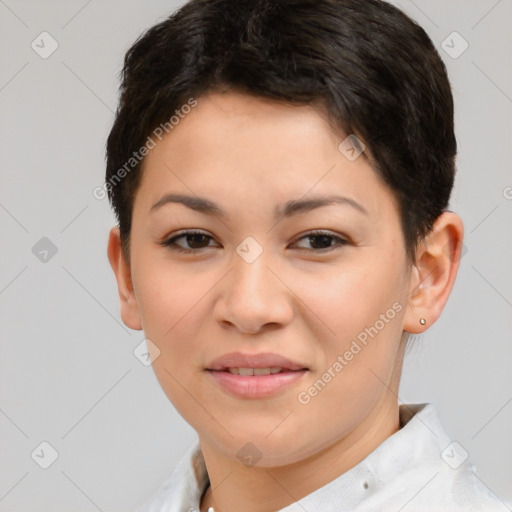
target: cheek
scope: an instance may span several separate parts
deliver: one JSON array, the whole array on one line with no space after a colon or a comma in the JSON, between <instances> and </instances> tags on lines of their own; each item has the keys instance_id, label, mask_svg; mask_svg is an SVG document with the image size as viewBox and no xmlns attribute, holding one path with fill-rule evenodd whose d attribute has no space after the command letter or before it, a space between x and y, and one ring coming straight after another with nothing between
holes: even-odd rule
<instances>
[{"instance_id":1,"label":"cheek","mask_svg":"<svg viewBox=\"0 0 512 512\"><path fill-rule=\"evenodd\" d=\"M207 295L215 281L207 278L202 272L183 272L168 264L153 263L139 273L144 276L143 280L139 280L137 289L139 308L143 322L145 337L151 340L159 349L159 354L152 364L153 370L164 392L180 414L189 421L191 405L190 392L194 393L195 379L200 366L203 347L199 344L204 337L197 334L208 312L206 308L212 308L208 304Z\"/></svg>"},{"instance_id":2,"label":"cheek","mask_svg":"<svg viewBox=\"0 0 512 512\"><path fill-rule=\"evenodd\" d=\"M355 270L345 275L340 274L328 281L328 285L321 290L309 288L310 292L306 296L306 288L302 291L305 301L329 328L322 325L313 335L319 356L318 365L310 378L299 391L297 413L308 420L311 430L323 429L325 445L348 432L357 426L387 391L387 384L394 370L401 334L403 308L396 298L400 296L397 289L390 287L391 279L386 282L376 279L377 272L359 272Z\"/></svg>"},{"instance_id":3,"label":"cheek","mask_svg":"<svg viewBox=\"0 0 512 512\"><path fill-rule=\"evenodd\" d=\"M348 405L355 399L360 400L363 394L373 395L383 390L378 376L385 380L393 371L402 334L402 320L405 309L401 301L403 294L399 270L390 258L390 265L367 265L361 257L359 264L339 268L335 272L331 269L322 281L318 276L303 281L298 293L307 306L301 314L310 319L310 324L318 326L311 334L316 343L319 356L315 377L329 382L328 387L332 391L324 394L325 403L334 398L328 396L333 391L338 397L345 396ZM319 287L320 282L326 283Z\"/></svg>"},{"instance_id":4,"label":"cheek","mask_svg":"<svg viewBox=\"0 0 512 512\"><path fill-rule=\"evenodd\" d=\"M139 267L137 283L137 299L145 336L157 346L160 352L158 356L153 362L153 369L162 387L171 401L180 403L183 390L180 384L188 387L194 378L194 372L202 368L204 346L199 345L206 337L198 335L201 326L205 325L206 318L211 311L211 306L208 302L208 294L218 279L204 272L189 270L172 265L168 262L160 262L154 257L148 265Z\"/></svg>"},{"instance_id":5,"label":"cheek","mask_svg":"<svg viewBox=\"0 0 512 512\"><path fill-rule=\"evenodd\" d=\"M197 305L207 294L212 285L204 272L187 269L183 266L179 267L166 261L148 257L145 264L141 264L135 277L137 285L137 299L146 334L151 334L157 339L164 343L174 338L176 332L183 328L190 322L189 317Z\"/></svg>"},{"instance_id":6,"label":"cheek","mask_svg":"<svg viewBox=\"0 0 512 512\"><path fill-rule=\"evenodd\" d=\"M331 345L342 350L344 341L355 337L366 328L378 322L377 328L382 331L381 314L385 317L386 331L391 319L396 325L397 309L403 309L399 306L392 306L404 295L398 270L394 264L386 265L382 262L376 264L361 257L358 261L346 262L327 268L320 273L310 274L303 273L290 278L294 284L294 291L304 306L299 315L305 315L318 323L319 328L323 328L323 338Z\"/></svg>"}]
</instances>

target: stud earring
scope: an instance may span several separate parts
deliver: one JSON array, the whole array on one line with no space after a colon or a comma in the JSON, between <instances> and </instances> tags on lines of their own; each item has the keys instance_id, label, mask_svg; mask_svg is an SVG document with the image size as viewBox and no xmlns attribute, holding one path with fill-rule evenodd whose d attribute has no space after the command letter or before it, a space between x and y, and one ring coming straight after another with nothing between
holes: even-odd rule
<instances>
[{"instance_id":1,"label":"stud earring","mask_svg":"<svg viewBox=\"0 0 512 512\"><path fill-rule=\"evenodd\" d=\"M421 318L420 317L419 322L421 325L425 325L426 324L426 320L425 318Z\"/></svg>"}]
</instances>

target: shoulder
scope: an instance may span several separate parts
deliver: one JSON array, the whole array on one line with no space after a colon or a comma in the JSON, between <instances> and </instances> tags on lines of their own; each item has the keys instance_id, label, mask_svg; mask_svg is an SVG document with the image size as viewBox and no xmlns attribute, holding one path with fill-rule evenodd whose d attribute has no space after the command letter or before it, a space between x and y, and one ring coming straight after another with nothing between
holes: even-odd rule
<instances>
[{"instance_id":1,"label":"shoulder","mask_svg":"<svg viewBox=\"0 0 512 512\"><path fill-rule=\"evenodd\" d=\"M206 469L198 441L196 441L186 452L175 468L172 474L143 505L136 509L136 512L197 512L200 498L207 482L207 474Z\"/></svg>"},{"instance_id":2,"label":"shoulder","mask_svg":"<svg viewBox=\"0 0 512 512\"><path fill-rule=\"evenodd\" d=\"M425 460L423 466L418 468L416 483L417 494L411 503L425 504L417 509L413 506L408 509L417 512L423 511L448 512L512 512L512 503L495 494L492 490L478 474L476 465L468 459L454 462L449 459L451 443L438 457Z\"/></svg>"},{"instance_id":3,"label":"shoulder","mask_svg":"<svg viewBox=\"0 0 512 512\"><path fill-rule=\"evenodd\" d=\"M503 512L512 511L512 502L504 499L495 494L487 484L480 477L474 464L468 462L454 472L454 476L446 487L447 499L451 506L450 510L454 510L453 506L458 506L457 510L472 512ZM440 504L443 504L440 498Z\"/></svg>"},{"instance_id":4,"label":"shoulder","mask_svg":"<svg viewBox=\"0 0 512 512\"><path fill-rule=\"evenodd\" d=\"M176 480L174 475L163 483L162 483L152 495L141 505L137 508L135 512L168 512L166 507L170 500L172 500L175 493L174 488L175 480Z\"/></svg>"},{"instance_id":5,"label":"shoulder","mask_svg":"<svg viewBox=\"0 0 512 512\"><path fill-rule=\"evenodd\" d=\"M376 510L384 512L439 512L512 512L512 503L496 495L479 477L473 464L466 462L457 469L453 469L444 463L440 464L437 460L429 459L420 464L407 468L395 478L377 490L354 511L361 512L370 512Z\"/></svg>"},{"instance_id":6,"label":"shoulder","mask_svg":"<svg viewBox=\"0 0 512 512\"><path fill-rule=\"evenodd\" d=\"M387 445L385 461L385 465L380 467L380 473L383 479L382 486L373 498L387 505L378 509L383 512L400 510L414 512L512 512L512 503L496 495L483 479L478 475L476 466L469 460L469 455L460 444L450 438L444 430L435 407L431 404L410 404L401 406L401 419L404 426ZM390 460L396 467L390 469ZM358 512L368 510L363 507ZM391 472L391 478L385 478Z\"/></svg>"}]
</instances>

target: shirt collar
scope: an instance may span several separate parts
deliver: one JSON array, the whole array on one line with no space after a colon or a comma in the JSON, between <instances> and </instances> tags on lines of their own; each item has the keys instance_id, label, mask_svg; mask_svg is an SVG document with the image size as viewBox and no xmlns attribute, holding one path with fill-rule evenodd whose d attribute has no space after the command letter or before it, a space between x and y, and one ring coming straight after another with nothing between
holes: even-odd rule
<instances>
[{"instance_id":1,"label":"shirt collar","mask_svg":"<svg viewBox=\"0 0 512 512\"><path fill-rule=\"evenodd\" d=\"M330 482L306 496L284 508L279 512L304 512L304 510L317 510L321 504L321 510L349 511L384 486L407 468L427 463L429 459L439 461L439 455L450 442L441 424L435 407L431 404L400 404L399 413L401 429L389 437L364 459L355 466ZM163 487L148 511L181 512L185 510L200 511L200 500L209 482L209 480L198 438L187 451L176 467L171 478Z\"/></svg>"}]
</instances>

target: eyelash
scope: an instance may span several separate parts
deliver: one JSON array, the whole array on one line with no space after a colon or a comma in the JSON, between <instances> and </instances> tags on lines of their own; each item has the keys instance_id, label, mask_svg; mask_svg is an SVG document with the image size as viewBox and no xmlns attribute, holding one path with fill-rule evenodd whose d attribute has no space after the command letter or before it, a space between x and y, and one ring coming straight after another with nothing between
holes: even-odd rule
<instances>
[{"instance_id":1,"label":"eyelash","mask_svg":"<svg viewBox=\"0 0 512 512\"><path fill-rule=\"evenodd\" d=\"M176 240L192 235L204 235L210 239L214 239L211 236L201 231L195 230L187 230L162 241L159 244L177 252L190 254L193 253L197 254L208 248L209 246L197 249L185 249L175 244ZM307 233L298 239L297 242L305 238L312 238L324 236L337 240L337 244L332 245L326 248L318 249L310 249L300 248L300 250L310 250L317 253L322 253L329 252L338 246L344 246L349 244L348 240L333 234L332 232L321 230L315 230Z\"/></svg>"}]
</instances>

